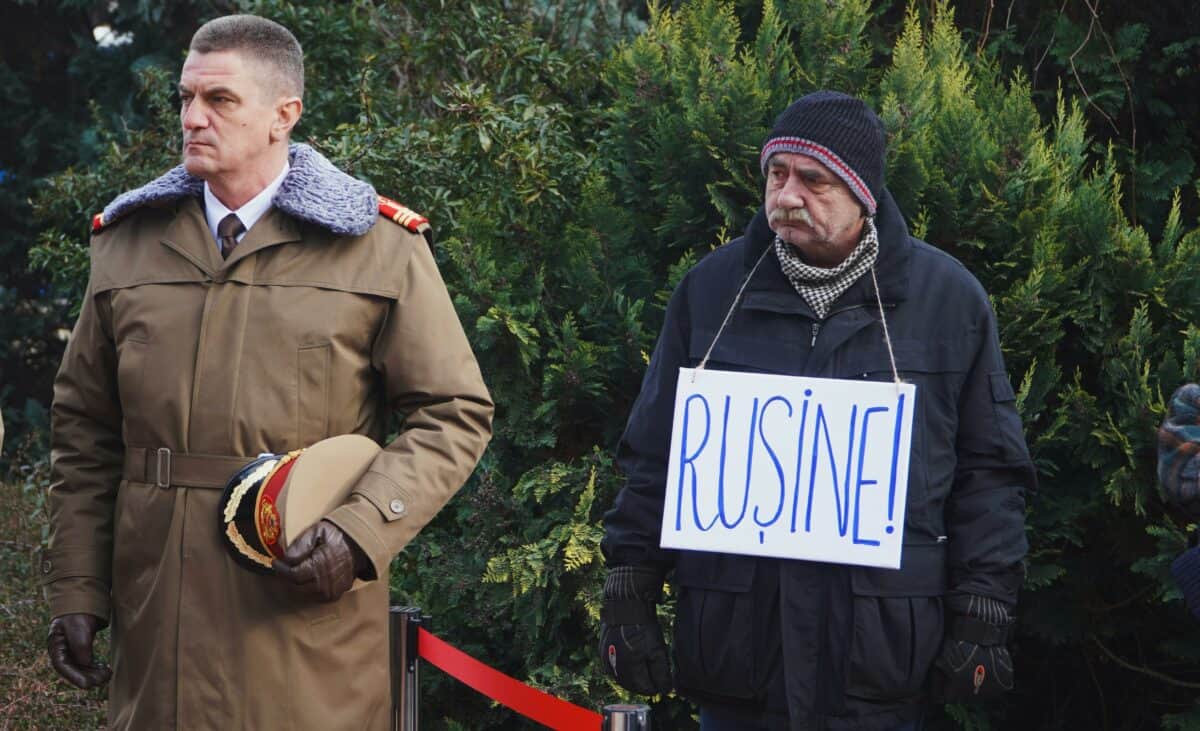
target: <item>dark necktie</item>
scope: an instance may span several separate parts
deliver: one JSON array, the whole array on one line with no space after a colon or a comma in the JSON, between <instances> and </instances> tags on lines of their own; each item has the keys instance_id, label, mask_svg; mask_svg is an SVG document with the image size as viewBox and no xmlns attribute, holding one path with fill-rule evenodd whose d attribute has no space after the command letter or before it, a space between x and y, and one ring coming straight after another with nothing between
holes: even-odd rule
<instances>
[{"instance_id":1,"label":"dark necktie","mask_svg":"<svg viewBox=\"0 0 1200 731\"><path fill-rule=\"evenodd\" d=\"M237 237L246 230L236 214L231 213L220 221L217 228L218 240L220 244L222 257L227 259L237 245Z\"/></svg>"}]
</instances>

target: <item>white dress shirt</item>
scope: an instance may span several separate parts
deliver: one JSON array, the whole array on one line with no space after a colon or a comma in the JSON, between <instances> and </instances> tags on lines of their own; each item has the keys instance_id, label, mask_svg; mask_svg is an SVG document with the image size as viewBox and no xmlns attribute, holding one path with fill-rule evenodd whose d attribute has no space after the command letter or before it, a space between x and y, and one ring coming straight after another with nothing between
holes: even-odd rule
<instances>
[{"instance_id":1,"label":"white dress shirt","mask_svg":"<svg viewBox=\"0 0 1200 731\"><path fill-rule=\"evenodd\" d=\"M284 166L279 175L258 194L237 210L232 211L219 201L211 191L206 180L204 186L205 216L219 253L221 248L217 232L219 223L230 213L235 213L245 229L237 238L239 244L246 234L271 206L274 196L290 169L290 165L285 161Z\"/></svg>"}]
</instances>

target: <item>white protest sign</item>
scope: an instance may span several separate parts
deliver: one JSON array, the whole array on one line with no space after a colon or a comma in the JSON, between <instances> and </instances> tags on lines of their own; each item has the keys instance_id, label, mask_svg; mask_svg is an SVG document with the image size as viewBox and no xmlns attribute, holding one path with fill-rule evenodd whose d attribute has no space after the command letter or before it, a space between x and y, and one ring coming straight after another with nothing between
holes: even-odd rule
<instances>
[{"instance_id":1,"label":"white protest sign","mask_svg":"<svg viewBox=\"0 0 1200 731\"><path fill-rule=\"evenodd\" d=\"M894 568L900 567L915 391L914 385L680 368L677 388L661 538L662 547L790 558Z\"/></svg>"}]
</instances>

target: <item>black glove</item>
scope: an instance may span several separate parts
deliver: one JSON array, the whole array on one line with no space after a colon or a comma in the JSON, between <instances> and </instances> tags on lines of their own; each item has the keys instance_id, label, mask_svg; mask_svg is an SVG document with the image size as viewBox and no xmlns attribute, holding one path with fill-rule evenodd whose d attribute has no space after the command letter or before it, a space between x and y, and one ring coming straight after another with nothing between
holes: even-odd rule
<instances>
[{"instance_id":1,"label":"black glove","mask_svg":"<svg viewBox=\"0 0 1200 731\"><path fill-rule=\"evenodd\" d=\"M628 690L643 695L666 694L672 687L667 649L655 610L657 603L661 600L663 576L653 569L624 566L610 569L603 590L599 651L601 663L606 673Z\"/></svg>"},{"instance_id":2,"label":"black glove","mask_svg":"<svg viewBox=\"0 0 1200 731\"><path fill-rule=\"evenodd\" d=\"M1013 620L1005 604L995 599L972 595L962 595L948 600L952 614L948 633L936 662L933 681L933 695L936 700L949 703L959 703L996 698L1013 688L1013 665L1006 644Z\"/></svg>"},{"instance_id":3,"label":"black glove","mask_svg":"<svg viewBox=\"0 0 1200 731\"><path fill-rule=\"evenodd\" d=\"M106 664L94 662L92 650L95 636L107 623L100 618L86 613L73 613L55 617L50 624L47 640L47 651L52 667L64 678L78 688L89 689L105 685L111 679L111 670Z\"/></svg>"},{"instance_id":4,"label":"black glove","mask_svg":"<svg viewBox=\"0 0 1200 731\"><path fill-rule=\"evenodd\" d=\"M369 561L359 547L339 528L331 522L321 520L300 534L288 547L283 558L274 560L272 566L276 573L287 581L294 592L301 597L323 602L332 602L341 597L352 585L356 577L365 576L369 568Z\"/></svg>"}]
</instances>

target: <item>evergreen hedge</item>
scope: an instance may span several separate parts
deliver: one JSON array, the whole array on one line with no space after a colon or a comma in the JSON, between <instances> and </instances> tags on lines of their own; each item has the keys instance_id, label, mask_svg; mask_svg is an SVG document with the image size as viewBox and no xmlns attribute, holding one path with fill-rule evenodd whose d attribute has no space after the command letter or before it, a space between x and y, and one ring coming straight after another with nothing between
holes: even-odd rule
<instances>
[{"instance_id":1,"label":"evergreen hedge","mask_svg":"<svg viewBox=\"0 0 1200 731\"><path fill-rule=\"evenodd\" d=\"M914 3L896 33L883 40L868 0L701 0L652 6L644 23L619 2L599 2L573 17L545 2L448 0L395 6L359 1L331 6L265 0L246 7L289 25L305 43L312 90L299 136L381 191L428 215L439 235L438 260L498 406L495 439L470 484L394 563L391 587L398 602L424 607L438 634L503 670L588 707L628 697L600 674L593 660L602 572L599 521L622 483L610 456L637 388L671 288L690 264L739 233L762 199L756 152L775 114L801 93L828 86L860 95L880 110L889 134L888 183L915 233L961 259L990 292L1041 486L1029 509L1030 560L1014 651L1019 685L1009 701L986 709L951 708L939 723L966 728L1200 728L1200 631L1188 619L1166 569L1185 544L1186 521L1163 504L1154 482L1154 431L1173 387L1200 374L1200 229L1181 212L1197 197L1195 184L1177 191L1163 221L1129 221L1118 155L1092 144L1080 101L1060 92L1053 114L1038 112L1026 71L1002 72L1000 60L969 45L947 2ZM109 198L172 165L178 138L172 89L178 68L142 72L146 124L133 130L99 121L107 136L96 164L51 177L34 203L42 233L33 260L55 273L59 290L77 299L86 275L87 221ZM438 673L427 673L422 716L439 728L517 728L512 717ZM671 697L654 703L660 728L688 728L688 707Z\"/></svg>"}]
</instances>

